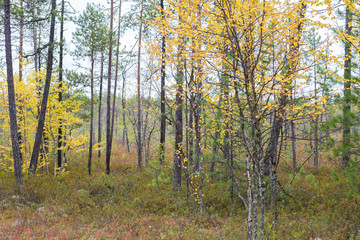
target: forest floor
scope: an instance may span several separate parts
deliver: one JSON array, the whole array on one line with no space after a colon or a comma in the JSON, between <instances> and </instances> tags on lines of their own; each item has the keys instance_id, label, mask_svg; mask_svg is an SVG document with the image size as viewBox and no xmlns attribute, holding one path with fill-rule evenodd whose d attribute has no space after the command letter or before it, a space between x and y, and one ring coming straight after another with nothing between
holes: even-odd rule
<instances>
[{"instance_id":1,"label":"forest floor","mask_svg":"<svg viewBox=\"0 0 360 240\"><path fill-rule=\"evenodd\" d=\"M186 185L178 194L172 193L171 164L166 165L161 175L157 170L156 165L148 167L142 171L138 171L135 163L136 155L115 150L110 176L104 174L105 170L104 159L93 161L93 174L88 176L86 166L86 156L80 156L71 159L66 172L55 177L40 170L36 176L24 176L25 184L22 190L14 188L15 183L11 173L0 171L0 239L246 239L246 211L240 200L235 197L232 201L229 196L229 183L220 179L207 181L204 187L204 214L200 216L197 202L189 201L186 195ZM271 233L271 239L313 239L317 237L323 239L360 239L360 194L359 169L351 169L345 172L331 166L324 166L316 171L308 165L296 177L290 190L278 196L278 208L284 203L279 219ZM289 169L280 169L280 181L285 190L293 177ZM270 230L273 220L273 215L269 209L266 219L266 231Z\"/></svg>"}]
</instances>

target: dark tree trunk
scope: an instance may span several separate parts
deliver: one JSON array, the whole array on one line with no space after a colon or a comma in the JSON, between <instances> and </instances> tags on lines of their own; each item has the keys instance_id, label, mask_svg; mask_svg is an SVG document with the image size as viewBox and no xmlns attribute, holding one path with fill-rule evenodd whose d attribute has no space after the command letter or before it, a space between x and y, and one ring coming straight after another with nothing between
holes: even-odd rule
<instances>
[{"instance_id":1,"label":"dark tree trunk","mask_svg":"<svg viewBox=\"0 0 360 240\"><path fill-rule=\"evenodd\" d=\"M21 82L23 78L23 57L22 59L23 51L23 30L24 24L23 9L23 0L20 0L20 7L21 11L20 16L20 25L19 44L19 81ZM19 119L19 123L18 127L21 129L21 125L24 124L25 127L25 123L23 123L26 120L22 117L23 113L22 105L23 103L21 98L20 96L18 97L19 101L19 112L21 116ZM22 147L23 139L21 130L18 133L18 137L20 149L20 154L22 154Z\"/></svg>"},{"instance_id":2,"label":"dark tree trunk","mask_svg":"<svg viewBox=\"0 0 360 240\"><path fill-rule=\"evenodd\" d=\"M174 148L173 171L173 191L179 191L181 186L181 175L182 155L183 147L182 149L183 133L183 91L184 69L182 54L183 50L184 52L183 40L184 42L183 35L180 34L178 38L180 42L178 46L178 61L176 79L176 97L175 102L176 106L175 119L175 144ZM181 23L182 19L181 14L179 14L178 22ZM181 0L180 3L181 5Z\"/></svg>"},{"instance_id":3,"label":"dark tree trunk","mask_svg":"<svg viewBox=\"0 0 360 240\"><path fill-rule=\"evenodd\" d=\"M190 80L188 86L190 96L189 99L190 103L189 116L189 124L188 122L189 128L189 158L189 163L192 167L194 164L194 120L194 111L193 104L195 101L195 97L193 93L192 92L192 88L194 80L194 69L192 68L190 76Z\"/></svg>"},{"instance_id":4,"label":"dark tree trunk","mask_svg":"<svg viewBox=\"0 0 360 240\"><path fill-rule=\"evenodd\" d=\"M214 137L212 149L212 156L210 166L210 173L213 173L215 170L215 166L216 158L218 151L217 141L218 141L219 132L220 131L216 130Z\"/></svg>"},{"instance_id":5,"label":"dark tree trunk","mask_svg":"<svg viewBox=\"0 0 360 240\"><path fill-rule=\"evenodd\" d=\"M279 104L279 112L274 112L274 120L272 126L270 138L267 145L264 158L264 173L265 177L270 175L272 166L276 164L277 159L279 138L281 129L284 122L283 115L284 117L284 109L288 103L288 97L286 91L278 100ZM288 71L286 73L287 76L291 76L297 70L299 45L299 41L301 37L302 31L302 26L303 22L301 21L304 17L306 6L301 0L301 7L299 15L299 23L297 27L297 33L291 37L294 42L291 43L290 49L288 53L289 57L288 61L289 67ZM297 41L293 36L297 35ZM285 128L286 130L286 123ZM286 144L285 147L286 150Z\"/></svg>"},{"instance_id":6,"label":"dark tree trunk","mask_svg":"<svg viewBox=\"0 0 360 240\"><path fill-rule=\"evenodd\" d=\"M224 144L223 148L224 158L226 164L229 164L230 156L230 144L229 125L229 120L225 113L225 116L224 121L226 122L225 129L226 127L225 132L223 140ZM226 102L229 102L229 97L228 84L228 80L226 79L224 79L222 83L224 98ZM229 109L225 108L225 112L229 111Z\"/></svg>"},{"instance_id":7,"label":"dark tree trunk","mask_svg":"<svg viewBox=\"0 0 360 240\"><path fill-rule=\"evenodd\" d=\"M10 13L10 0L4 0L4 26L5 40L6 56L7 74L8 96L9 105L10 125L11 131L12 147L14 162L15 178L18 184L23 185L22 168L21 161L22 163L22 158L20 150L18 135L18 128L16 112L15 93L14 83L13 78L12 51L11 40Z\"/></svg>"},{"instance_id":8,"label":"dark tree trunk","mask_svg":"<svg viewBox=\"0 0 360 240\"><path fill-rule=\"evenodd\" d=\"M37 74L38 70L38 62L37 45L38 47L37 38L37 27L35 22L32 27L33 27L32 31L33 35L33 42L34 60L33 58L34 64L34 69ZM27 151L25 148L25 155L25 159L27 159ZM37 94L40 99L40 90L39 92L37 88ZM38 79L35 75L35 79L36 83L38 83ZM35 13L34 11L32 17L35 18ZM37 104L38 112L40 112L39 107ZM25 142L25 147L26 149L27 148L26 143ZM25 141L26 139L26 134L24 139Z\"/></svg>"},{"instance_id":9,"label":"dark tree trunk","mask_svg":"<svg viewBox=\"0 0 360 240\"><path fill-rule=\"evenodd\" d=\"M195 100L196 102L191 105L196 107L193 109L194 113L194 118L195 122L194 126L195 132L195 136L194 163L194 172L198 172L200 169L201 146L201 128L200 124L201 112L201 99L202 95L201 92L202 84L200 81L197 85L197 90Z\"/></svg>"},{"instance_id":10,"label":"dark tree trunk","mask_svg":"<svg viewBox=\"0 0 360 240\"><path fill-rule=\"evenodd\" d=\"M194 164L194 116L193 109L190 105L189 114L189 149L189 163L192 167ZM190 99L195 98L192 96L190 96Z\"/></svg>"},{"instance_id":11,"label":"dark tree trunk","mask_svg":"<svg viewBox=\"0 0 360 240\"><path fill-rule=\"evenodd\" d=\"M110 155L111 153L112 145L114 133L115 112L117 86L118 76L119 54L120 39L121 15L121 7L122 1L120 1L119 12L119 17L118 15L119 20L118 27L117 46L116 55L116 60L115 75L115 79L113 99L112 110L113 108L111 119L111 127L110 146Z\"/></svg>"},{"instance_id":12,"label":"dark tree trunk","mask_svg":"<svg viewBox=\"0 0 360 240\"><path fill-rule=\"evenodd\" d=\"M101 123L102 101L103 82L103 76L104 58L104 54L102 50L101 55L101 60L100 73L100 83L99 100L99 104L98 121L98 143L100 143L102 138L102 127ZM98 150L98 156L100 159L101 155L101 150Z\"/></svg>"},{"instance_id":13,"label":"dark tree trunk","mask_svg":"<svg viewBox=\"0 0 360 240\"><path fill-rule=\"evenodd\" d=\"M189 122L189 106L188 102L189 90L189 83L187 79L187 75L185 75L186 88L185 93L185 135L186 153L186 157L187 161L184 161L185 174L186 180L186 193L188 200L190 197L190 183L191 183L189 166L189 127L190 129Z\"/></svg>"},{"instance_id":14,"label":"dark tree trunk","mask_svg":"<svg viewBox=\"0 0 360 240\"><path fill-rule=\"evenodd\" d=\"M291 129L291 134L292 150L292 154L293 172L295 173L297 168L297 164L296 149L296 130L295 121L293 120L290 121ZM291 90L291 96L293 107L295 104L295 100L296 98L295 93L296 83L296 79L294 82L294 89Z\"/></svg>"},{"instance_id":15,"label":"dark tree trunk","mask_svg":"<svg viewBox=\"0 0 360 240\"><path fill-rule=\"evenodd\" d=\"M111 79L112 59L112 41L113 33L112 35L113 23L113 9L114 11L113 4L113 0L111 0L110 24L110 38L109 43L110 41L109 52L108 73L108 83L107 100L107 104L106 127L106 174L110 174L110 168L111 148L112 144L111 143L111 91Z\"/></svg>"},{"instance_id":16,"label":"dark tree trunk","mask_svg":"<svg viewBox=\"0 0 360 240\"><path fill-rule=\"evenodd\" d=\"M62 0L61 11L61 15L60 36L60 46L59 67L59 89L58 100L61 104L63 98L62 94L63 80L63 48L64 42L63 44L64 38L63 39L64 25L64 0ZM57 167L61 168L62 166L62 149L61 151L62 143L62 138L63 132L62 119L60 119L59 122L60 125L58 129L58 144L57 163Z\"/></svg>"},{"instance_id":17,"label":"dark tree trunk","mask_svg":"<svg viewBox=\"0 0 360 240\"><path fill-rule=\"evenodd\" d=\"M318 168L319 164L318 157L319 159L319 143L318 130L318 126L319 120L318 116L316 116L314 130L314 167L317 168Z\"/></svg>"},{"instance_id":18,"label":"dark tree trunk","mask_svg":"<svg viewBox=\"0 0 360 240\"><path fill-rule=\"evenodd\" d=\"M230 142L228 129L229 125L227 124L226 123L226 128L227 128L224 135L224 147L223 145L224 151L224 159L226 162L227 165L229 163L230 155L230 146L229 142Z\"/></svg>"},{"instance_id":19,"label":"dark tree trunk","mask_svg":"<svg viewBox=\"0 0 360 240\"><path fill-rule=\"evenodd\" d=\"M162 54L161 63L161 114L160 135L160 163L164 162L165 147L166 127L166 123L165 92L165 63L165 56L166 52L165 45L165 33L162 33L162 43L161 50ZM164 20L164 0L161 0L160 3L161 11L161 15Z\"/></svg>"},{"instance_id":20,"label":"dark tree trunk","mask_svg":"<svg viewBox=\"0 0 360 240\"><path fill-rule=\"evenodd\" d=\"M182 70L178 69L177 79L176 102L175 125L175 141L174 152L173 175L173 190L178 192L181 186L181 177L182 153L181 155L182 148L183 132L182 134L183 129L183 125L182 106L183 103L182 96L183 73Z\"/></svg>"},{"instance_id":21,"label":"dark tree trunk","mask_svg":"<svg viewBox=\"0 0 360 240\"><path fill-rule=\"evenodd\" d=\"M231 163L231 148L230 143L231 145L230 132L230 123L229 125L230 120L226 113L224 115L225 131L223 139L223 148L224 160L227 167L228 165L228 174L231 180L233 179L233 171ZM228 103L232 100L229 99L229 78L225 75L224 75L221 80L221 85L223 98L226 103ZM233 200L233 195L232 184L229 189L231 201ZM223 108L225 113L230 111L228 105L224 104ZM233 64L234 72L236 72L235 67L236 69L236 64L234 60Z\"/></svg>"},{"instance_id":22,"label":"dark tree trunk","mask_svg":"<svg viewBox=\"0 0 360 240\"><path fill-rule=\"evenodd\" d=\"M143 126L143 143L144 147L143 150L144 154L144 158L146 166L147 166L149 160L147 154L149 152L147 146L151 145L149 144L151 143L147 142L147 139L150 139L150 132L149 135L148 132L149 113L151 97L151 92L152 86L150 82L148 97L147 104L146 103L147 107L145 110L146 111L145 120ZM148 135L148 137L147 138L147 133Z\"/></svg>"},{"instance_id":23,"label":"dark tree trunk","mask_svg":"<svg viewBox=\"0 0 360 240\"><path fill-rule=\"evenodd\" d=\"M48 99L50 87L53 63L53 50L54 46L55 24L55 18L56 0L52 0L51 18L51 22L49 42L50 45L48 51L47 65L47 69L45 81L45 85L43 93L43 96L41 104L41 108L39 116L37 129L35 139L33 150L30 163L29 172L34 173L36 172L40 147L45 121Z\"/></svg>"},{"instance_id":24,"label":"dark tree trunk","mask_svg":"<svg viewBox=\"0 0 360 240\"><path fill-rule=\"evenodd\" d=\"M91 174L91 166L93 147L93 136L94 116L94 50L92 50L91 53L91 74L90 78L91 84L91 113L90 119L91 117L90 124L90 134L89 149L88 168L88 172L90 176Z\"/></svg>"},{"instance_id":25,"label":"dark tree trunk","mask_svg":"<svg viewBox=\"0 0 360 240\"><path fill-rule=\"evenodd\" d=\"M319 144L318 130L319 118L317 114L315 119L314 134L314 167L317 168L318 168L318 164L319 148L318 146ZM318 105L317 100L317 81L316 70L317 66L315 63L314 70L314 87L316 107Z\"/></svg>"},{"instance_id":26,"label":"dark tree trunk","mask_svg":"<svg viewBox=\"0 0 360 240\"><path fill-rule=\"evenodd\" d=\"M138 141L137 139L138 151L138 168L142 170L142 148L141 129L141 98L140 79L141 71L140 73L141 63L140 65L141 58L140 60L141 52L141 48L142 28L142 21L143 9L143 5L141 2L140 21L139 35L138 58L137 78L137 103L138 107L137 126L137 135Z\"/></svg>"},{"instance_id":27,"label":"dark tree trunk","mask_svg":"<svg viewBox=\"0 0 360 240\"><path fill-rule=\"evenodd\" d=\"M230 154L229 158L230 174L231 184L229 189L231 202L233 202L234 198L234 160L233 141L233 136L231 133L230 138Z\"/></svg>"},{"instance_id":28,"label":"dark tree trunk","mask_svg":"<svg viewBox=\"0 0 360 240\"><path fill-rule=\"evenodd\" d=\"M292 119L291 124L291 132L292 148L292 154L293 170L295 174L297 167L296 148L296 134L295 123Z\"/></svg>"},{"instance_id":29,"label":"dark tree trunk","mask_svg":"<svg viewBox=\"0 0 360 240\"><path fill-rule=\"evenodd\" d=\"M272 125L270 138L265 152L264 165L265 168L264 171L265 176L270 176L272 165L273 167L276 163L278 150L277 151L279 139L281 129L283 125L283 117L282 119L283 110L282 110L286 104L286 95L282 96L279 102L281 107L280 111L282 111L280 113L276 112L274 112L274 120Z\"/></svg>"},{"instance_id":30,"label":"dark tree trunk","mask_svg":"<svg viewBox=\"0 0 360 240\"><path fill-rule=\"evenodd\" d=\"M128 135L126 121L125 111L126 107L125 90L126 81L126 77L124 75L123 77L122 95L122 106L123 124L123 142L126 141L127 147L127 151L130 152L130 149Z\"/></svg>"},{"instance_id":31,"label":"dark tree trunk","mask_svg":"<svg viewBox=\"0 0 360 240\"><path fill-rule=\"evenodd\" d=\"M199 120L197 115L199 114L197 112L195 115L195 122L194 126L195 132L195 139L194 156L194 161L193 170L194 172L198 172L199 170L200 152L200 141L201 141L200 137ZM199 112L198 109L195 109L195 111Z\"/></svg>"},{"instance_id":32,"label":"dark tree trunk","mask_svg":"<svg viewBox=\"0 0 360 240\"><path fill-rule=\"evenodd\" d=\"M176 92L176 98L175 102L176 106L175 119L175 141L174 152L173 173L173 191L179 191L181 186L181 175L182 155L182 151L183 129L183 91L183 67L180 62L177 71L176 81L177 85ZM180 53L183 49L183 46L179 45L178 49Z\"/></svg>"},{"instance_id":33,"label":"dark tree trunk","mask_svg":"<svg viewBox=\"0 0 360 240\"><path fill-rule=\"evenodd\" d=\"M349 7L346 5L345 22L345 54L344 59L345 57L344 68L344 94L343 117L343 150L342 167L344 168L348 166L350 158L350 151L349 147L350 143L350 128L351 124L350 119L351 104L350 106L351 94L351 42L347 39L352 33L352 14Z\"/></svg>"}]
</instances>

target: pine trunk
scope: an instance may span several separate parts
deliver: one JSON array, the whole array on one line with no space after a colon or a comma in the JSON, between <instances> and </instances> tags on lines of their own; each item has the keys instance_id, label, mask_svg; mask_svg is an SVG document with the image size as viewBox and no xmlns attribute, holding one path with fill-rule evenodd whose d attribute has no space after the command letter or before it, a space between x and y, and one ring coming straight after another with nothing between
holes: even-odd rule
<instances>
[{"instance_id":1,"label":"pine trunk","mask_svg":"<svg viewBox=\"0 0 360 240\"><path fill-rule=\"evenodd\" d=\"M106 174L110 174L110 168L111 148L112 144L111 143L111 91L111 79L112 59L112 41L113 33L112 35L113 23L113 9L114 11L113 4L113 0L111 0L110 23L110 36L109 43L110 41L109 52L108 73L108 82L107 101L107 105L106 126Z\"/></svg>"},{"instance_id":2,"label":"pine trunk","mask_svg":"<svg viewBox=\"0 0 360 240\"><path fill-rule=\"evenodd\" d=\"M346 6L345 21L345 54L344 59L345 57L344 68L344 94L343 117L343 150L342 167L345 168L349 165L350 155L350 151L349 147L350 143L350 131L351 133L350 124L351 126L350 119L350 114L351 108L350 104L351 94L351 63L352 65L351 56L351 42L348 40L350 35L352 34L352 14L350 10L349 6Z\"/></svg>"},{"instance_id":3,"label":"pine trunk","mask_svg":"<svg viewBox=\"0 0 360 240\"><path fill-rule=\"evenodd\" d=\"M99 99L98 117L98 143L100 143L102 138L102 120L101 122L102 114L102 103L103 85L103 76L104 58L104 54L102 50L101 55L101 63L100 69L100 82ZM98 150L98 158L102 157L101 156L101 150Z\"/></svg>"},{"instance_id":4,"label":"pine trunk","mask_svg":"<svg viewBox=\"0 0 360 240\"><path fill-rule=\"evenodd\" d=\"M120 37L121 18L121 7L122 1L120 1L119 12L119 17L118 15L119 20L118 25L117 46L116 55L116 60L115 75L115 79L113 99L112 110L113 108L111 119L111 127L110 146L110 154L111 152L113 139L114 133L115 115L116 98L117 88L118 77L119 61L119 55Z\"/></svg>"},{"instance_id":5,"label":"pine trunk","mask_svg":"<svg viewBox=\"0 0 360 240\"><path fill-rule=\"evenodd\" d=\"M15 94L15 90L13 76L12 53L11 38L10 15L10 0L4 0L4 26L5 42L6 56L7 74L8 96L9 105L10 125L11 131L12 147L14 162L15 178L18 184L23 185L22 168L21 164L22 160L18 138L18 128L16 112Z\"/></svg>"},{"instance_id":6,"label":"pine trunk","mask_svg":"<svg viewBox=\"0 0 360 240\"><path fill-rule=\"evenodd\" d=\"M91 74L90 78L91 84L91 113L90 119L91 117L90 124L90 135L89 148L88 167L88 172L90 176L91 174L91 163L92 159L93 141L93 135L94 111L94 50L92 50L91 53Z\"/></svg>"},{"instance_id":7,"label":"pine trunk","mask_svg":"<svg viewBox=\"0 0 360 240\"><path fill-rule=\"evenodd\" d=\"M45 85L43 93L43 97L41 103L41 108L39 116L37 129L35 139L33 150L30 163L29 172L35 174L37 166L41 140L43 133L45 121L48 100L51 81L52 72L53 64L53 55L54 43L55 27L55 23L56 17L55 19L56 0L52 0L51 19L50 33L49 42L50 45L48 51L47 64L47 68L45 81Z\"/></svg>"},{"instance_id":8,"label":"pine trunk","mask_svg":"<svg viewBox=\"0 0 360 240\"><path fill-rule=\"evenodd\" d=\"M161 50L162 54L161 59L161 114L160 135L160 163L164 162L165 147L166 127L166 121L165 94L165 57L166 52L165 47L165 33L162 33L162 41ZM160 3L161 11L161 15L164 20L164 0L161 0Z\"/></svg>"},{"instance_id":9,"label":"pine trunk","mask_svg":"<svg viewBox=\"0 0 360 240\"><path fill-rule=\"evenodd\" d=\"M137 116L137 135L138 160L138 168L142 170L142 149L141 128L141 87L140 83L141 77L141 48L142 28L142 21L143 9L143 5L141 2L140 20L138 49L138 53L137 80L137 105L138 109Z\"/></svg>"},{"instance_id":10,"label":"pine trunk","mask_svg":"<svg viewBox=\"0 0 360 240\"><path fill-rule=\"evenodd\" d=\"M58 99L59 103L61 103L63 98L63 94L62 90L63 84L63 50L64 40L63 36L64 28L64 0L62 0L61 11L61 15L60 36L60 46L59 67L59 90ZM61 151L62 143L62 138L63 132L62 119L59 120L58 137L58 141L57 145L58 149L57 156L57 167L61 168L62 166L62 149Z\"/></svg>"}]
</instances>

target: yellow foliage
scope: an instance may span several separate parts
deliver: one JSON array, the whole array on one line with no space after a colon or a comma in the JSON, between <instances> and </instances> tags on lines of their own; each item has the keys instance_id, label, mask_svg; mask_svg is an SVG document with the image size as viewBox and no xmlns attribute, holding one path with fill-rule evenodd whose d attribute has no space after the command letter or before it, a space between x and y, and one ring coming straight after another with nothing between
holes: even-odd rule
<instances>
[{"instance_id":1,"label":"yellow foliage","mask_svg":"<svg viewBox=\"0 0 360 240\"><path fill-rule=\"evenodd\" d=\"M88 136L82 133L76 133L76 125L82 124L82 120L76 115L81 109L83 102L76 99L77 95L66 87L66 83L59 89L59 84L56 80L57 76L53 74L48 104L44 129L44 134L47 144L48 152L39 162L38 168L48 165L53 158L57 149L58 130L61 122L63 131L67 135L62 141L66 147L62 147L63 150L71 149L78 153L84 150L84 144L87 142ZM34 142L34 138L37 126L37 118L40 107L43 84L45 80L46 71L37 72L33 71L23 77L23 81L20 82L17 75L14 76L17 110L19 130L22 136L21 147L23 162L23 171L26 171L28 168ZM0 146L0 165L9 170L13 170L11 151L10 130L8 108L7 85L5 76L2 72L0 75L0 117L0 140L2 143ZM60 90L68 96L61 102L58 101L58 93Z\"/></svg>"}]
</instances>

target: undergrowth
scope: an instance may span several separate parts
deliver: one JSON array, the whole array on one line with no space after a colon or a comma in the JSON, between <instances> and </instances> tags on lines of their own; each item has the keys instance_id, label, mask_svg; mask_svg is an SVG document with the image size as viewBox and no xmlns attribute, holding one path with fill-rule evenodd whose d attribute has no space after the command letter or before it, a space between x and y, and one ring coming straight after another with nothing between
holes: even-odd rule
<instances>
[{"instance_id":1,"label":"undergrowth","mask_svg":"<svg viewBox=\"0 0 360 240\"><path fill-rule=\"evenodd\" d=\"M140 172L131 161L135 157L129 154L124 154L112 163L110 176L105 174L104 159L93 161L93 174L88 177L85 160L85 156L73 161L69 161L67 171L54 177L41 170L34 176L25 176L25 184L23 189L16 188L12 173L2 171L0 185L0 239L204 239L246 239L246 211L241 201L236 198L230 199L228 190L229 186L228 181L212 180L207 181L204 188L204 201L205 213L200 216L197 204L187 197L185 182L180 193L172 193L171 166L166 166L159 171L156 167L149 167ZM270 237L276 239L360 239L360 190L358 168L342 171L327 167L322 167L316 171L310 167L303 170L297 175L289 192L279 194L278 208L284 203L281 213ZM279 169L279 179L286 192L287 186L294 176L286 169ZM273 217L273 209L269 209L266 221L267 231L271 228ZM245 194L245 189L241 189L241 194Z\"/></svg>"}]
</instances>

